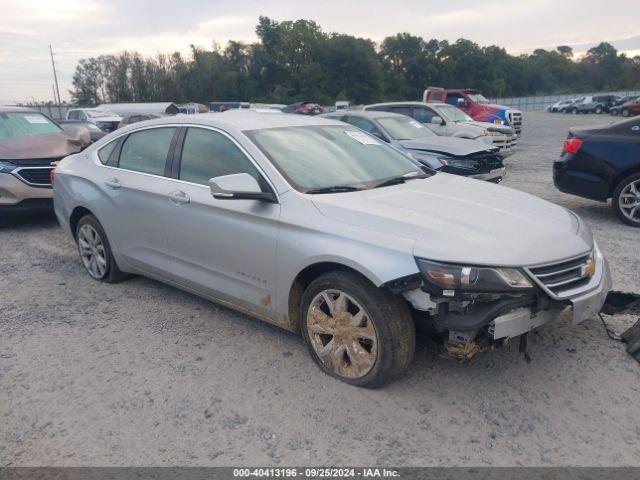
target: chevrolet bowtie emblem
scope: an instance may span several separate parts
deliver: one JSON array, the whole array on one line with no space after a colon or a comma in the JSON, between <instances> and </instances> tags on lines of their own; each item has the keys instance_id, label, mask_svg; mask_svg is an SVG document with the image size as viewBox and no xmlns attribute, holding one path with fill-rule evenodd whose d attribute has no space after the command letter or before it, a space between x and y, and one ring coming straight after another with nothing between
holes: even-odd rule
<instances>
[{"instance_id":1,"label":"chevrolet bowtie emblem","mask_svg":"<svg viewBox=\"0 0 640 480\"><path fill-rule=\"evenodd\" d=\"M589 259L586 264L582 267L582 277L592 277L595 273L596 268L596 264L594 260L593 259Z\"/></svg>"}]
</instances>

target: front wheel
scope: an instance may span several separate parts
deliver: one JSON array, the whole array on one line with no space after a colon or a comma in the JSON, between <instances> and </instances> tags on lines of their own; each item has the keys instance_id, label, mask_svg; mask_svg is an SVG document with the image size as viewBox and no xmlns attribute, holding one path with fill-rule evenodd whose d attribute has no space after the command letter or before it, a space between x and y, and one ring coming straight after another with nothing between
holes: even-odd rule
<instances>
[{"instance_id":1,"label":"front wheel","mask_svg":"<svg viewBox=\"0 0 640 480\"><path fill-rule=\"evenodd\" d=\"M621 115L624 117L629 117L630 113L629 109L622 109L621 111Z\"/></svg>"},{"instance_id":2,"label":"front wheel","mask_svg":"<svg viewBox=\"0 0 640 480\"><path fill-rule=\"evenodd\" d=\"M613 194L612 205L617 216L625 223L631 226L640 228L640 173L636 173L628 176L621 181L616 188Z\"/></svg>"},{"instance_id":3,"label":"front wheel","mask_svg":"<svg viewBox=\"0 0 640 480\"><path fill-rule=\"evenodd\" d=\"M577 108L573 108L571 111L572 114L577 115L579 112Z\"/></svg>"},{"instance_id":4,"label":"front wheel","mask_svg":"<svg viewBox=\"0 0 640 480\"><path fill-rule=\"evenodd\" d=\"M407 370L413 358L415 349L415 327L408 307L402 299L376 287L367 280L353 272L337 270L322 275L313 281L304 292L301 304L301 328L305 342L315 362L326 373L347 383L360 387L375 388L386 384Z\"/></svg>"},{"instance_id":5,"label":"front wheel","mask_svg":"<svg viewBox=\"0 0 640 480\"><path fill-rule=\"evenodd\" d=\"M609 111L610 115L615 116L617 116L619 112L618 111L617 109L613 109Z\"/></svg>"},{"instance_id":6,"label":"front wheel","mask_svg":"<svg viewBox=\"0 0 640 480\"><path fill-rule=\"evenodd\" d=\"M601 114L603 111L602 107L599 106L595 108L595 113L597 114Z\"/></svg>"},{"instance_id":7,"label":"front wheel","mask_svg":"<svg viewBox=\"0 0 640 480\"><path fill-rule=\"evenodd\" d=\"M129 276L119 269L113 256L110 245L104 230L95 216L89 214L82 217L79 221L76 228L76 240L80 257L83 264L87 272L93 279L109 283L116 283L125 279Z\"/></svg>"}]
</instances>

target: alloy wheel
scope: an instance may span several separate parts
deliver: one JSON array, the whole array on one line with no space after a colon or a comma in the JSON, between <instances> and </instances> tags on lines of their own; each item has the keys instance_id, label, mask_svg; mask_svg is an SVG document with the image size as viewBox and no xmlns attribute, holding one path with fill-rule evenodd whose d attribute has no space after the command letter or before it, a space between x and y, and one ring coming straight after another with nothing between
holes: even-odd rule
<instances>
[{"instance_id":1,"label":"alloy wheel","mask_svg":"<svg viewBox=\"0 0 640 480\"><path fill-rule=\"evenodd\" d=\"M78 236L78 245L79 251L83 264L90 275L96 279L102 279L106 273L107 267L107 261L104 243L99 234L91 225L85 224L79 229Z\"/></svg>"},{"instance_id":2,"label":"alloy wheel","mask_svg":"<svg viewBox=\"0 0 640 480\"><path fill-rule=\"evenodd\" d=\"M352 297L341 291L332 289L322 291L314 297L308 309L306 326L309 339L313 349L324 366L336 375L348 378L359 378L365 376L374 366L378 352L378 340L376 330L366 310Z\"/></svg>"},{"instance_id":3,"label":"alloy wheel","mask_svg":"<svg viewBox=\"0 0 640 480\"><path fill-rule=\"evenodd\" d=\"M640 179L632 181L623 188L619 196L619 207L622 214L633 222L640 223Z\"/></svg>"}]
</instances>

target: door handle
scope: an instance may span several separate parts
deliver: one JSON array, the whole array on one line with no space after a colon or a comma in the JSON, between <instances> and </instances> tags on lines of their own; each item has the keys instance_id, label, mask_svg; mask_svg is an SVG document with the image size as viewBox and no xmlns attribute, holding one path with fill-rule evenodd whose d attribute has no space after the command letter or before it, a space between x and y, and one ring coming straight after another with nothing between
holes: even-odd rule
<instances>
[{"instance_id":1,"label":"door handle","mask_svg":"<svg viewBox=\"0 0 640 480\"><path fill-rule=\"evenodd\" d=\"M115 189L117 189L121 187L121 183L120 182L117 178L113 178L113 179L105 181L105 185L110 188Z\"/></svg>"},{"instance_id":2,"label":"door handle","mask_svg":"<svg viewBox=\"0 0 640 480\"><path fill-rule=\"evenodd\" d=\"M169 193L168 195L170 199L173 203L180 204L185 204L190 202L190 199L188 195L183 191L177 190L179 191L174 191Z\"/></svg>"}]
</instances>

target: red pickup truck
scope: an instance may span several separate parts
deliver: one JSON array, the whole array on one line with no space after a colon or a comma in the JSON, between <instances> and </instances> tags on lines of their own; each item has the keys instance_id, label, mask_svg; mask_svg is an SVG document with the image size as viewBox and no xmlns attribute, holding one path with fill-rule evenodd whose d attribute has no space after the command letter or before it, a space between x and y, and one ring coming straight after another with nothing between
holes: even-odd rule
<instances>
[{"instance_id":1,"label":"red pickup truck","mask_svg":"<svg viewBox=\"0 0 640 480\"><path fill-rule=\"evenodd\" d=\"M519 137L522 129L522 112L512 108L500 105L492 104L477 90L471 89L446 89L438 87L429 87L424 92L423 102L441 102L453 105L461 109L475 120L485 122L509 126L512 127Z\"/></svg>"}]
</instances>

